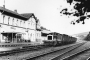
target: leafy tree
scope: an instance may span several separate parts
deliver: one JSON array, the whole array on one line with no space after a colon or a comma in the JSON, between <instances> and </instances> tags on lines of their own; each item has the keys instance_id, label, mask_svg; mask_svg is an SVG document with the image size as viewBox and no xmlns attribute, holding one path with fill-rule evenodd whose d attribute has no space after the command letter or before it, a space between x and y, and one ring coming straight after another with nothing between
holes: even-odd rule
<instances>
[{"instance_id":1,"label":"leafy tree","mask_svg":"<svg viewBox=\"0 0 90 60\"><path fill-rule=\"evenodd\" d=\"M70 8L65 8L60 11L60 14L68 15L68 16L72 15L73 16L78 17L78 19L74 21L71 21L71 24L79 23L82 22L82 24L85 24L85 19L89 19L90 17L89 12L90 14L90 0L67 0L65 1L71 5L73 5L74 3L73 10L74 8L75 12L69 12L68 9Z\"/></svg>"}]
</instances>

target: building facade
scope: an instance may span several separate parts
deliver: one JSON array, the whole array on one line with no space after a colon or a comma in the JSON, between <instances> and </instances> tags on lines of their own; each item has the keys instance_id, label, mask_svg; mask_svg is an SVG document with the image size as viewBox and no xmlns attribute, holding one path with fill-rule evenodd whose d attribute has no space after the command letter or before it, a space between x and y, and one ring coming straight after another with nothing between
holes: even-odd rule
<instances>
[{"instance_id":1,"label":"building facade","mask_svg":"<svg viewBox=\"0 0 90 60\"><path fill-rule=\"evenodd\" d=\"M38 42L42 43L41 36L41 25L39 20L37 20L36 27L37 25L36 30L36 42Z\"/></svg>"},{"instance_id":2,"label":"building facade","mask_svg":"<svg viewBox=\"0 0 90 60\"><path fill-rule=\"evenodd\" d=\"M27 43L27 40L30 41L28 40L33 41L37 41L36 38L37 37L37 39L40 39L40 32L37 32L36 27L37 27L36 24L37 26L36 21L38 19L36 19L34 14L33 13L29 13L21 14L17 13L16 9L15 11L13 11L9 10L3 7L0 7L0 42L8 42L6 41L13 42L23 42L21 41L15 41L19 39L17 38L21 38L21 40L25 40L24 43L26 41ZM37 33L38 34L38 38L37 35Z\"/></svg>"}]
</instances>

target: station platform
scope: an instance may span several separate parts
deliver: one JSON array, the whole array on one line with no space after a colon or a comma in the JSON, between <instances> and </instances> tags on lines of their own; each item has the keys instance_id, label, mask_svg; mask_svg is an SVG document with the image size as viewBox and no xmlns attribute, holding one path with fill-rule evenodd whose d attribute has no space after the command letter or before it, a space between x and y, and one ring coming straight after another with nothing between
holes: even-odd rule
<instances>
[{"instance_id":1,"label":"station platform","mask_svg":"<svg viewBox=\"0 0 90 60\"><path fill-rule=\"evenodd\" d=\"M26 42L22 43L0 43L0 46L5 45L39 45L41 43L36 42L32 42L26 43L28 42L24 43Z\"/></svg>"},{"instance_id":2,"label":"station platform","mask_svg":"<svg viewBox=\"0 0 90 60\"><path fill-rule=\"evenodd\" d=\"M12 50L17 49L23 46L34 46L43 45L37 42L30 42L28 43L0 43L0 52L4 51L8 51Z\"/></svg>"},{"instance_id":3,"label":"station platform","mask_svg":"<svg viewBox=\"0 0 90 60\"><path fill-rule=\"evenodd\" d=\"M0 52L7 51L13 50L18 48L16 47L0 47Z\"/></svg>"}]
</instances>

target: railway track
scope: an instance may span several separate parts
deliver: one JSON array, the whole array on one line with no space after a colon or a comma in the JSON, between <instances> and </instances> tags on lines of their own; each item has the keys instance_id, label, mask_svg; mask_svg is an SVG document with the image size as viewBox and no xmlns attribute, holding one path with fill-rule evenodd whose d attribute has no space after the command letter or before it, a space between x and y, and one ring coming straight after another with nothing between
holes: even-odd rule
<instances>
[{"instance_id":1,"label":"railway track","mask_svg":"<svg viewBox=\"0 0 90 60\"><path fill-rule=\"evenodd\" d=\"M81 51L82 52L77 52L77 53L66 57L61 60L90 60L90 47L88 48L87 48Z\"/></svg>"},{"instance_id":2,"label":"railway track","mask_svg":"<svg viewBox=\"0 0 90 60\"><path fill-rule=\"evenodd\" d=\"M63 49L53 50L49 52L37 55L31 57L25 58L22 59L29 60L51 60L56 59L54 58L60 55L62 55L77 48L83 45L84 44L86 43L81 43L79 44L78 44L64 48Z\"/></svg>"},{"instance_id":3,"label":"railway track","mask_svg":"<svg viewBox=\"0 0 90 60\"><path fill-rule=\"evenodd\" d=\"M85 43L84 45L77 48L73 50L63 54L64 55L60 55L49 60L72 60L73 58L74 57L90 49L90 47L89 46L85 46ZM84 60L89 60L90 58L88 58Z\"/></svg>"},{"instance_id":4,"label":"railway track","mask_svg":"<svg viewBox=\"0 0 90 60\"><path fill-rule=\"evenodd\" d=\"M90 57L89 57L85 60L90 60Z\"/></svg>"},{"instance_id":5,"label":"railway track","mask_svg":"<svg viewBox=\"0 0 90 60\"><path fill-rule=\"evenodd\" d=\"M47 47L44 49L44 47L41 46L37 46L37 48L35 48L35 51L32 51L32 50L34 50L33 48L33 45L31 51L29 50L26 51L25 53L23 51L21 51L22 53L19 54L20 50L18 51L18 53L17 53L17 50L16 53L15 52L11 52L9 55L0 57L0 60L7 60L9 58L9 60L51 60L52 58L54 58L60 55L60 54L62 55L70 51L71 51L85 44L85 42L84 43L76 43L76 44L72 44L67 46L63 46L63 47L48 47L48 48ZM24 47L24 48L27 48L27 47ZM40 51L39 49L41 49ZM29 48L29 47L28 47ZM30 47L31 48L31 47ZM14 53L15 53L15 54ZM2 55L2 54L1 54ZM43 58L43 59L42 59Z\"/></svg>"}]
</instances>

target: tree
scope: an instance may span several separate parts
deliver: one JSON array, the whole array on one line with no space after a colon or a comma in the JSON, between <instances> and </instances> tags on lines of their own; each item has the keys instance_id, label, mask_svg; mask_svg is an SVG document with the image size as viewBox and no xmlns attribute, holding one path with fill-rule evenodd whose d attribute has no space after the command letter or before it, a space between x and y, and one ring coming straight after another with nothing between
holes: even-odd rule
<instances>
[{"instance_id":1,"label":"tree","mask_svg":"<svg viewBox=\"0 0 90 60\"><path fill-rule=\"evenodd\" d=\"M67 0L65 1L71 5L73 5L74 3L73 10L74 8L75 12L70 12L69 13L68 8L65 8L60 11L60 14L68 15L68 16L72 15L73 16L78 17L78 19L74 21L71 21L71 24L79 23L82 22L82 24L85 24L85 19L89 19L90 17L89 12L90 14L90 5L89 7L90 3L90 0Z\"/></svg>"}]
</instances>

